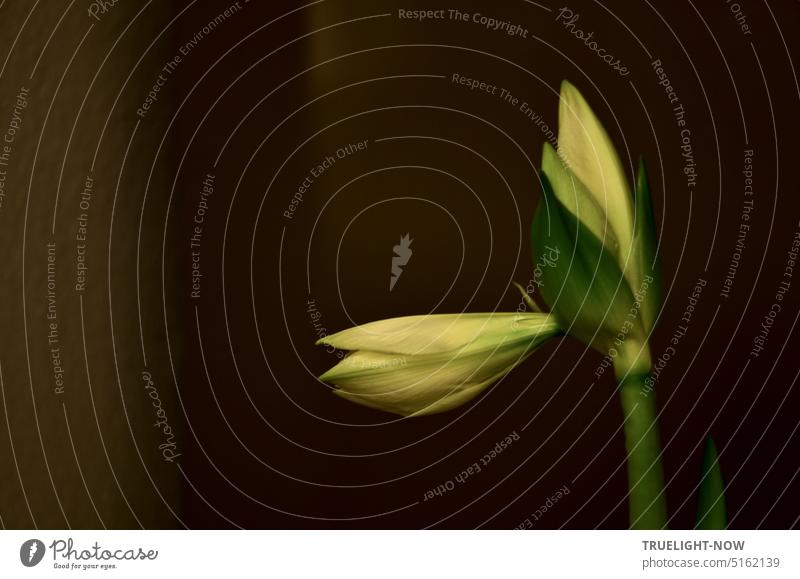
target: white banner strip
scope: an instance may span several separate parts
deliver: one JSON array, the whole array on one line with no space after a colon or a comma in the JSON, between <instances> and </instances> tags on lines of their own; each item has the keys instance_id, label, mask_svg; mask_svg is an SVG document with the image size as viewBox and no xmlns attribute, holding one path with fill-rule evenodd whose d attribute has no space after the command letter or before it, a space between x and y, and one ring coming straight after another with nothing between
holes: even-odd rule
<instances>
[{"instance_id":1,"label":"white banner strip","mask_svg":"<svg viewBox=\"0 0 800 579\"><path fill-rule=\"evenodd\" d=\"M503 577L739 577L800 578L800 533L779 531L738 531L716 532L686 531L651 532L607 531L191 531L5 531L0 533L0 577L185 577L194 572L203 577L322 577L326 579L389 578L416 579L423 577L496 579Z\"/></svg>"}]
</instances>

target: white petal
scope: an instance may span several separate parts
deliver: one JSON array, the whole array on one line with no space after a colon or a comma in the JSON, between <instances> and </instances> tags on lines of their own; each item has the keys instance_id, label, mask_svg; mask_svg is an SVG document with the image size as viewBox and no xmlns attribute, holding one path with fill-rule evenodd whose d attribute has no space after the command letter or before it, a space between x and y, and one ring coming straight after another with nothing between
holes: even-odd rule
<instances>
[{"instance_id":1,"label":"white petal","mask_svg":"<svg viewBox=\"0 0 800 579\"><path fill-rule=\"evenodd\" d=\"M412 316L388 319L357 326L320 339L317 343L330 345L343 350L367 350L377 352L413 355L455 351L477 340L493 340L512 332L534 332L540 328L547 329L555 325L554 319L546 314L534 313L462 313Z\"/></svg>"},{"instance_id":2,"label":"white petal","mask_svg":"<svg viewBox=\"0 0 800 579\"><path fill-rule=\"evenodd\" d=\"M558 151L568 168L583 184L607 217L610 228L619 244L617 258L623 271L630 249L633 232L633 199L624 168L609 136L580 92L565 80L561 86L561 97L559 111L559 122Z\"/></svg>"},{"instance_id":3,"label":"white petal","mask_svg":"<svg viewBox=\"0 0 800 579\"><path fill-rule=\"evenodd\" d=\"M429 413L438 407L440 411L471 399L498 377L503 375L524 359L531 349L527 347L529 341L498 345L494 351L473 351L463 350L458 354L442 353L411 356L358 351L351 354L321 378L334 383L340 389L338 393L362 404L404 415Z\"/></svg>"},{"instance_id":4,"label":"white petal","mask_svg":"<svg viewBox=\"0 0 800 579\"><path fill-rule=\"evenodd\" d=\"M398 393L372 396L354 393L341 389L333 390L337 395L356 403L373 408L405 416L419 416L433 414L447 411L464 404L472 399L494 382L500 379L507 372L503 372L482 382L473 383L466 382L445 391L437 392L435 396L431 395L425 396Z\"/></svg>"},{"instance_id":5,"label":"white petal","mask_svg":"<svg viewBox=\"0 0 800 579\"><path fill-rule=\"evenodd\" d=\"M610 227L607 215L584 185L565 165L562 159L549 143L544 143L542 159L542 170L549 180L555 195L562 204L577 218L609 249L614 257L618 257L619 243L614 232Z\"/></svg>"}]
</instances>

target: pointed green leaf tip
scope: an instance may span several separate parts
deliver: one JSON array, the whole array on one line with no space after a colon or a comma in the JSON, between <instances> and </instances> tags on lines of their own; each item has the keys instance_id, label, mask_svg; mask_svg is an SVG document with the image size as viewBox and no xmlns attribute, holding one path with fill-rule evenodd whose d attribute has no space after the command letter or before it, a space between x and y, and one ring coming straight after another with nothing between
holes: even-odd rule
<instances>
[{"instance_id":1,"label":"pointed green leaf tip","mask_svg":"<svg viewBox=\"0 0 800 579\"><path fill-rule=\"evenodd\" d=\"M638 262L634 264L641 288L647 280L647 291L640 296L641 302L641 315L645 330L649 334L652 330L662 302L662 285L660 264L657 250L658 248L657 230L655 222L648 177L644 159L640 158L635 191L635 211L634 240L633 244L636 251L633 257Z\"/></svg>"},{"instance_id":2,"label":"pointed green leaf tip","mask_svg":"<svg viewBox=\"0 0 800 579\"><path fill-rule=\"evenodd\" d=\"M725 487L713 438L707 437L705 445L701 475L702 479L699 486L697 520L696 529L709 530L718 530L726 528L728 522L724 492Z\"/></svg>"}]
</instances>

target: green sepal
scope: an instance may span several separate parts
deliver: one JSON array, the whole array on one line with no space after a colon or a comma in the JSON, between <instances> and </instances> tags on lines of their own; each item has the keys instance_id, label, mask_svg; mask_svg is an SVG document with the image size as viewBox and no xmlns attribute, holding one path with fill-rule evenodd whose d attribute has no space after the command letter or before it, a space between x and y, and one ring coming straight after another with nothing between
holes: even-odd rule
<instances>
[{"instance_id":1,"label":"green sepal","mask_svg":"<svg viewBox=\"0 0 800 579\"><path fill-rule=\"evenodd\" d=\"M708 437L705 444L701 477L698 494L697 522L695 528L705 530L718 530L727 528L728 522L724 492L725 486L713 438Z\"/></svg>"},{"instance_id":2,"label":"green sepal","mask_svg":"<svg viewBox=\"0 0 800 579\"><path fill-rule=\"evenodd\" d=\"M570 212L556 197L548 175L541 171L541 182L543 193L533 220L531 236L534 264L557 251L558 258L541 268L541 295L565 331L604 354L608 353L624 324L631 320L626 316L634 302L633 296L614 258L599 239ZM633 320L634 327L628 332L628 337L641 338L637 333L638 322Z\"/></svg>"}]
</instances>

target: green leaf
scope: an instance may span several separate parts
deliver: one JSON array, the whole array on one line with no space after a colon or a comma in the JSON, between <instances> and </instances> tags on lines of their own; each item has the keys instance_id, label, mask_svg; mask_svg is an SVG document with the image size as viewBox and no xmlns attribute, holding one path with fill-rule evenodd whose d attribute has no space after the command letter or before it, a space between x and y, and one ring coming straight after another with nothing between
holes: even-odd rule
<instances>
[{"instance_id":1,"label":"green leaf","mask_svg":"<svg viewBox=\"0 0 800 579\"><path fill-rule=\"evenodd\" d=\"M642 291L644 282L648 284L643 293L641 304L641 314L645 331L649 334L652 329L661 307L662 299L662 281L660 263L657 250L658 246L657 229L654 217L650 189L644 158L640 159L635 192L635 216L633 250L638 284L634 287L634 291Z\"/></svg>"},{"instance_id":2,"label":"green leaf","mask_svg":"<svg viewBox=\"0 0 800 579\"><path fill-rule=\"evenodd\" d=\"M599 239L559 201L553 190L549 175L542 172L541 179L543 191L532 225L532 246L535 264L539 264L542 297L556 316L560 325L565 331L606 354L623 326L634 300L614 257ZM627 336L642 339L640 324L634 319L634 327ZM558 259L549 259L556 254Z\"/></svg>"},{"instance_id":3,"label":"green leaf","mask_svg":"<svg viewBox=\"0 0 800 579\"><path fill-rule=\"evenodd\" d=\"M698 497L698 505L696 529L711 530L726 529L728 521L724 493L725 487L713 438L707 437L703 456L702 479L699 486Z\"/></svg>"}]
</instances>

